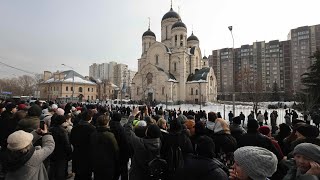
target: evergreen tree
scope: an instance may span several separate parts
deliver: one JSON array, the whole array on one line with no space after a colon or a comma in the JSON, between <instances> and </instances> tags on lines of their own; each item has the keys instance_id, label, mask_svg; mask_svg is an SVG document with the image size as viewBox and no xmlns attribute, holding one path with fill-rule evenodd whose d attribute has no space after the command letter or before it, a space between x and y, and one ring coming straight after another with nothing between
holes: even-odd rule
<instances>
[{"instance_id":1,"label":"evergreen tree","mask_svg":"<svg viewBox=\"0 0 320 180\"><path fill-rule=\"evenodd\" d=\"M277 82L274 82L273 84L272 99L274 101L279 101L280 100L279 89Z\"/></svg>"},{"instance_id":2,"label":"evergreen tree","mask_svg":"<svg viewBox=\"0 0 320 180\"><path fill-rule=\"evenodd\" d=\"M306 73L302 74L301 83L306 87L303 89L303 93L305 97L303 98L304 100L305 105L310 108L314 108L315 106L319 106L320 102L320 51L318 50L314 53L315 54L309 58L311 59L309 60L314 61L310 67L307 69L310 70Z\"/></svg>"}]
</instances>

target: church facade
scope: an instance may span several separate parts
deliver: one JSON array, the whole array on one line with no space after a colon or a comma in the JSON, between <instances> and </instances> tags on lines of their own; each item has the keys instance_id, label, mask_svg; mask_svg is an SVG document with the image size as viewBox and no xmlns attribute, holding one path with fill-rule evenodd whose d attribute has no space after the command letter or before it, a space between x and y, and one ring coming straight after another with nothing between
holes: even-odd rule
<instances>
[{"instance_id":1,"label":"church facade","mask_svg":"<svg viewBox=\"0 0 320 180\"><path fill-rule=\"evenodd\" d=\"M151 31L149 26L147 31L142 34L142 53L141 58L138 59L138 70L133 79L131 93L132 100L141 101L139 100L150 102L150 101L192 103L212 102L217 100L217 82L212 67L209 67L207 56L202 57L201 51L199 45L199 40L193 33L187 38L187 26L183 23L179 14L174 11L171 6L171 10L163 16L161 23L161 40L160 42L156 40L156 35Z\"/></svg>"}]
</instances>

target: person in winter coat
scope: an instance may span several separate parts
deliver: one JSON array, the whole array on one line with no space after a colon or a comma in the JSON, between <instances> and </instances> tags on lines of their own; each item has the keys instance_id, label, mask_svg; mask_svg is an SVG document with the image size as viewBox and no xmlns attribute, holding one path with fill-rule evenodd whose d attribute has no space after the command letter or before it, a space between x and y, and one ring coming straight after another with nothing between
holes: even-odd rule
<instances>
[{"instance_id":1,"label":"person in winter coat","mask_svg":"<svg viewBox=\"0 0 320 180\"><path fill-rule=\"evenodd\" d=\"M238 149L234 152L234 158L235 162L233 166L233 169L230 170L230 180L267 180L269 176L270 177L276 172L277 168L278 161L276 156L270 151L264 148L253 146L246 146Z\"/></svg>"},{"instance_id":2,"label":"person in winter coat","mask_svg":"<svg viewBox=\"0 0 320 180\"><path fill-rule=\"evenodd\" d=\"M216 113L212 112L208 112L208 120L206 124L207 131L207 135L211 138L212 138L215 143L215 152L217 159L218 159L226 165L230 167L233 163L233 153L236 149L237 147L237 143L236 139L232 136L228 125L224 119L220 118L217 117Z\"/></svg>"},{"instance_id":3,"label":"person in winter coat","mask_svg":"<svg viewBox=\"0 0 320 180\"><path fill-rule=\"evenodd\" d=\"M56 123L50 128L50 132L51 132L53 137L56 144L55 148L51 156L50 157L50 165L49 176L51 180L59 180L64 179L67 175L65 171L65 168L66 170L68 164L67 163L71 158L72 150L68 134L66 130L63 126L63 124L66 120L66 117L62 115L58 115L55 119Z\"/></svg>"},{"instance_id":4,"label":"person in winter coat","mask_svg":"<svg viewBox=\"0 0 320 180\"><path fill-rule=\"evenodd\" d=\"M31 132L38 129L38 128L40 124L40 118L39 118L42 113L42 111L41 107L35 104L36 105L31 106L28 110L27 117L19 121L17 126L17 130L23 130L27 132Z\"/></svg>"},{"instance_id":5,"label":"person in winter coat","mask_svg":"<svg viewBox=\"0 0 320 180\"><path fill-rule=\"evenodd\" d=\"M263 126L264 116L261 112L262 111L259 111L257 117L257 121L258 121L260 126Z\"/></svg>"},{"instance_id":6,"label":"person in winter coat","mask_svg":"<svg viewBox=\"0 0 320 180\"><path fill-rule=\"evenodd\" d=\"M6 158L4 161L4 167L7 172L5 179L8 180L49 180L43 161L53 152L55 145L53 138L48 132L46 126L45 126L44 130L38 130L38 133L42 135L42 147L38 146L34 147L32 145L32 140L35 135L26 132L21 130L15 132L10 135L7 140L8 145L7 146Z\"/></svg>"},{"instance_id":7,"label":"person in winter coat","mask_svg":"<svg viewBox=\"0 0 320 180\"><path fill-rule=\"evenodd\" d=\"M221 162L214 158L215 154L215 147L214 143L210 137L204 135L198 138L197 139L196 145L196 149L195 151L196 155L190 154L187 155L184 162L183 172L179 174L179 178L176 179L191 180L215 180L213 179L222 180L228 180L228 176L226 172L224 172L228 170L226 166L224 166Z\"/></svg>"},{"instance_id":8,"label":"person in winter coat","mask_svg":"<svg viewBox=\"0 0 320 180\"><path fill-rule=\"evenodd\" d=\"M269 127L267 126L260 126L258 130L259 130L259 132L269 138L274 146L277 150L279 154L281 160L282 159L283 159L284 156L280 147L278 143L271 135L271 131Z\"/></svg>"},{"instance_id":9,"label":"person in winter coat","mask_svg":"<svg viewBox=\"0 0 320 180\"><path fill-rule=\"evenodd\" d=\"M129 148L128 140L127 140L125 131L123 127L120 122L122 117L121 113L115 112L112 115L111 121L109 123L111 132L113 133L115 137L119 147L120 160L120 171L116 174L114 179L119 179L120 174L121 176L121 180L128 180L128 163L130 155Z\"/></svg>"},{"instance_id":10,"label":"person in winter coat","mask_svg":"<svg viewBox=\"0 0 320 180\"><path fill-rule=\"evenodd\" d=\"M83 119L79 122L77 126L73 127L73 128L70 135L70 141L73 146L74 150L72 156L72 164L75 175L75 180L91 180L92 173L92 169L90 165L91 160L90 159L90 144L91 140L90 138L92 133L96 131L95 127L91 124L90 123L94 114L94 112L90 109L83 113Z\"/></svg>"},{"instance_id":11,"label":"person in winter coat","mask_svg":"<svg viewBox=\"0 0 320 180\"><path fill-rule=\"evenodd\" d=\"M293 150L294 159L288 160L286 164L288 165L290 169L289 170L283 180L316 180L320 179L320 147L316 145L309 143L301 143L295 147L294 152Z\"/></svg>"},{"instance_id":12,"label":"person in winter coat","mask_svg":"<svg viewBox=\"0 0 320 180\"><path fill-rule=\"evenodd\" d=\"M246 133L245 129L241 126L241 120L239 116L235 117L233 119L233 124L232 124L229 126L230 128L231 134L238 142L240 138L240 137L245 134L246 134Z\"/></svg>"},{"instance_id":13,"label":"person in winter coat","mask_svg":"<svg viewBox=\"0 0 320 180\"><path fill-rule=\"evenodd\" d=\"M269 138L261 134L258 130L259 126L257 121L251 120L252 121L248 121L248 129L247 134L243 135L240 139L238 143L238 147L251 146L256 146L261 147L267 149L272 152L276 155L279 161L282 159L282 158L273 144Z\"/></svg>"},{"instance_id":14,"label":"person in winter coat","mask_svg":"<svg viewBox=\"0 0 320 180\"><path fill-rule=\"evenodd\" d=\"M1 113L0 120L0 146L2 147L6 147L6 140L9 135L15 131L18 121L14 117L17 111L16 105L14 103L10 103L6 105L6 109L5 111Z\"/></svg>"},{"instance_id":15,"label":"person in winter coat","mask_svg":"<svg viewBox=\"0 0 320 180\"><path fill-rule=\"evenodd\" d=\"M97 118L96 122L96 126L97 131L91 134L91 152L92 162L91 160L94 176L94 180L102 180L107 179L112 180L119 170L119 149L117 141L113 133L110 131L109 126L110 117L106 115L102 115Z\"/></svg>"},{"instance_id":16,"label":"person in winter coat","mask_svg":"<svg viewBox=\"0 0 320 180\"><path fill-rule=\"evenodd\" d=\"M320 136L319 135L319 129L312 125L304 124L303 124L296 129L296 133L297 139L291 143L291 150L294 150L295 146L296 146L301 143L310 143L315 144L320 146L320 139L316 137Z\"/></svg>"},{"instance_id":17,"label":"person in winter coat","mask_svg":"<svg viewBox=\"0 0 320 180\"><path fill-rule=\"evenodd\" d=\"M125 130L128 140L130 146L132 146L134 153L132 159L131 169L129 175L129 179L132 180L148 180L151 178L148 176L147 169L147 163L149 162L157 156L160 155L160 151L161 143L160 139L161 133L159 127L156 125L151 125L147 127L145 134L146 134L146 138L141 138L137 137L133 131L133 128L132 123L134 119L135 116L139 113L139 109L135 108L132 113L133 114L129 116L128 122L124 125Z\"/></svg>"},{"instance_id":18,"label":"person in winter coat","mask_svg":"<svg viewBox=\"0 0 320 180\"><path fill-rule=\"evenodd\" d=\"M268 113L266 109L264 115L265 125L268 125L267 120L268 122Z\"/></svg>"}]
</instances>

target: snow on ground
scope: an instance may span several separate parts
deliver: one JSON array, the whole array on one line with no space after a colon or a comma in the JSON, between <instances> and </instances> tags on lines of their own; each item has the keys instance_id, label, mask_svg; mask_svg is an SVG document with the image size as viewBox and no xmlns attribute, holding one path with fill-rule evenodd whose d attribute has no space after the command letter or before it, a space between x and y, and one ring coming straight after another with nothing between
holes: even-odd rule
<instances>
[{"instance_id":1,"label":"snow on ground","mask_svg":"<svg viewBox=\"0 0 320 180\"><path fill-rule=\"evenodd\" d=\"M228 112L233 111L233 107L232 104L228 103L229 104L217 103L207 103L207 105L201 105L201 110L205 110L207 113L211 111L216 112L220 112L222 116L224 119L228 119ZM180 108L183 111L190 111L188 110L199 111L200 109L200 105L195 104L191 104L171 105L167 105L167 108L165 104L160 104L156 106L158 107L162 106L165 109L176 109L176 110ZM246 120L247 122L247 117L253 109L252 102L251 105L236 105L235 108L235 116L238 116L242 111L245 116L246 116ZM267 110L269 119L268 118L268 123L270 123L270 114L272 113L273 109L268 109L267 106L268 104L272 104L272 102L263 102L265 103L261 103L261 107L257 110L263 113ZM285 117L285 110L287 110L282 108L280 109L275 109L276 112L277 110L278 116L277 123L280 124L285 122L284 115ZM303 119L302 114L298 112L300 120L301 119ZM288 108L290 104L293 104L293 101L292 103L288 103Z\"/></svg>"}]
</instances>

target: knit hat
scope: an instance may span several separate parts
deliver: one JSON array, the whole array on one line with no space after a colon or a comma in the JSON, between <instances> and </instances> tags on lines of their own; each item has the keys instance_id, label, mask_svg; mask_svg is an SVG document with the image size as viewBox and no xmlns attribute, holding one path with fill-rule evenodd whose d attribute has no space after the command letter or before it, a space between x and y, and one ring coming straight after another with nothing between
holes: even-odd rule
<instances>
[{"instance_id":1,"label":"knit hat","mask_svg":"<svg viewBox=\"0 0 320 180\"><path fill-rule=\"evenodd\" d=\"M300 154L309 158L314 161L318 163L320 163L320 146L314 145L316 144L306 143L301 143L295 147L293 151L293 155L298 154Z\"/></svg>"},{"instance_id":2,"label":"knit hat","mask_svg":"<svg viewBox=\"0 0 320 180\"><path fill-rule=\"evenodd\" d=\"M310 138L315 138L319 136L319 132L318 128L317 128L314 126L306 124L303 125L298 127L296 130L298 132L305 137Z\"/></svg>"},{"instance_id":3,"label":"knit hat","mask_svg":"<svg viewBox=\"0 0 320 180\"><path fill-rule=\"evenodd\" d=\"M169 121L169 126L170 124L169 128L170 126L169 131L172 132L178 132L182 130L183 128L181 122L181 121L176 120L173 120Z\"/></svg>"},{"instance_id":4,"label":"knit hat","mask_svg":"<svg viewBox=\"0 0 320 180\"><path fill-rule=\"evenodd\" d=\"M15 103L8 103L5 107L6 111L13 111L11 110L17 107Z\"/></svg>"},{"instance_id":5,"label":"knit hat","mask_svg":"<svg viewBox=\"0 0 320 180\"><path fill-rule=\"evenodd\" d=\"M234 160L250 178L256 180L264 180L268 177L271 177L276 170L278 161L276 156L270 151L264 148L253 146L247 146L237 149L234 153Z\"/></svg>"},{"instance_id":6,"label":"knit hat","mask_svg":"<svg viewBox=\"0 0 320 180\"><path fill-rule=\"evenodd\" d=\"M233 121L233 123L240 125L241 124L241 120L239 116L235 116L237 117L234 117L232 121Z\"/></svg>"},{"instance_id":7,"label":"knit hat","mask_svg":"<svg viewBox=\"0 0 320 180\"><path fill-rule=\"evenodd\" d=\"M28 116L35 116L39 117L42 113L42 109L39 107L41 106L39 106L35 104L36 105L31 106L28 110Z\"/></svg>"},{"instance_id":8,"label":"knit hat","mask_svg":"<svg viewBox=\"0 0 320 180\"><path fill-rule=\"evenodd\" d=\"M136 126L142 127L146 127L147 125L146 121L141 120L137 122Z\"/></svg>"},{"instance_id":9,"label":"knit hat","mask_svg":"<svg viewBox=\"0 0 320 180\"><path fill-rule=\"evenodd\" d=\"M213 138L211 138L207 136L201 136L196 140L195 149L196 153L201 156L203 156L209 158L213 158L215 155L215 145L212 139Z\"/></svg>"},{"instance_id":10,"label":"knit hat","mask_svg":"<svg viewBox=\"0 0 320 180\"><path fill-rule=\"evenodd\" d=\"M18 110L26 110L27 108L28 107L24 104L19 104L18 106Z\"/></svg>"},{"instance_id":11,"label":"knit hat","mask_svg":"<svg viewBox=\"0 0 320 180\"><path fill-rule=\"evenodd\" d=\"M8 142L7 148L12 151L17 151L22 149L26 147L30 144L31 144L33 139L33 135L22 130L19 130L9 135L7 139L7 144Z\"/></svg>"},{"instance_id":12,"label":"knit hat","mask_svg":"<svg viewBox=\"0 0 320 180\"><path fill-rule=\"evenodd\" d=\"M65 111L61 108L59 108L55 111L57 115L64 115Z\"/></svg>"},{"instance_id":13,"label":"knit hat","mask_svg":"<svg viewBox=\"0 0 320 180\"><path fill-rule=\"evenodd\" d=\"M250 131L256 131L259 127L259 125L257 121L255 120L248 120L247 127L249 132Z\"/></svg>"},{"instance_id":14,"label":"knit hat","mask_svg":"<svg viewBox=\"0 0 320 180\"><path fill-rule=\"evenodd\" d=\"M184 124L186 122L187 118L185 115L180 115L177 117L177 121L180 121L181 124Z\"/></svg>"},{"instance_id":15,"label":"knit hat","mask_svg":"<svg viewBox=\"0 0 320 180\"><path fill-rule=\"evenodd\" d=\"M262 134L268 136L270 132L270 128L267 126L263 126L259 127L258 131Z\"/></svg>"},{"instance_id":16,"label":"knit hat","mask_svg":"<svg viewBox=\"0 0 320 180\"><path fill-rule=\"evenodd\" d=\"M146 132L147 130L146 136L147 134L147 138L160 138L161 134L161 133L160 129L157 125L153 124L148 126Z\"/></svg>"}]
</instances>

